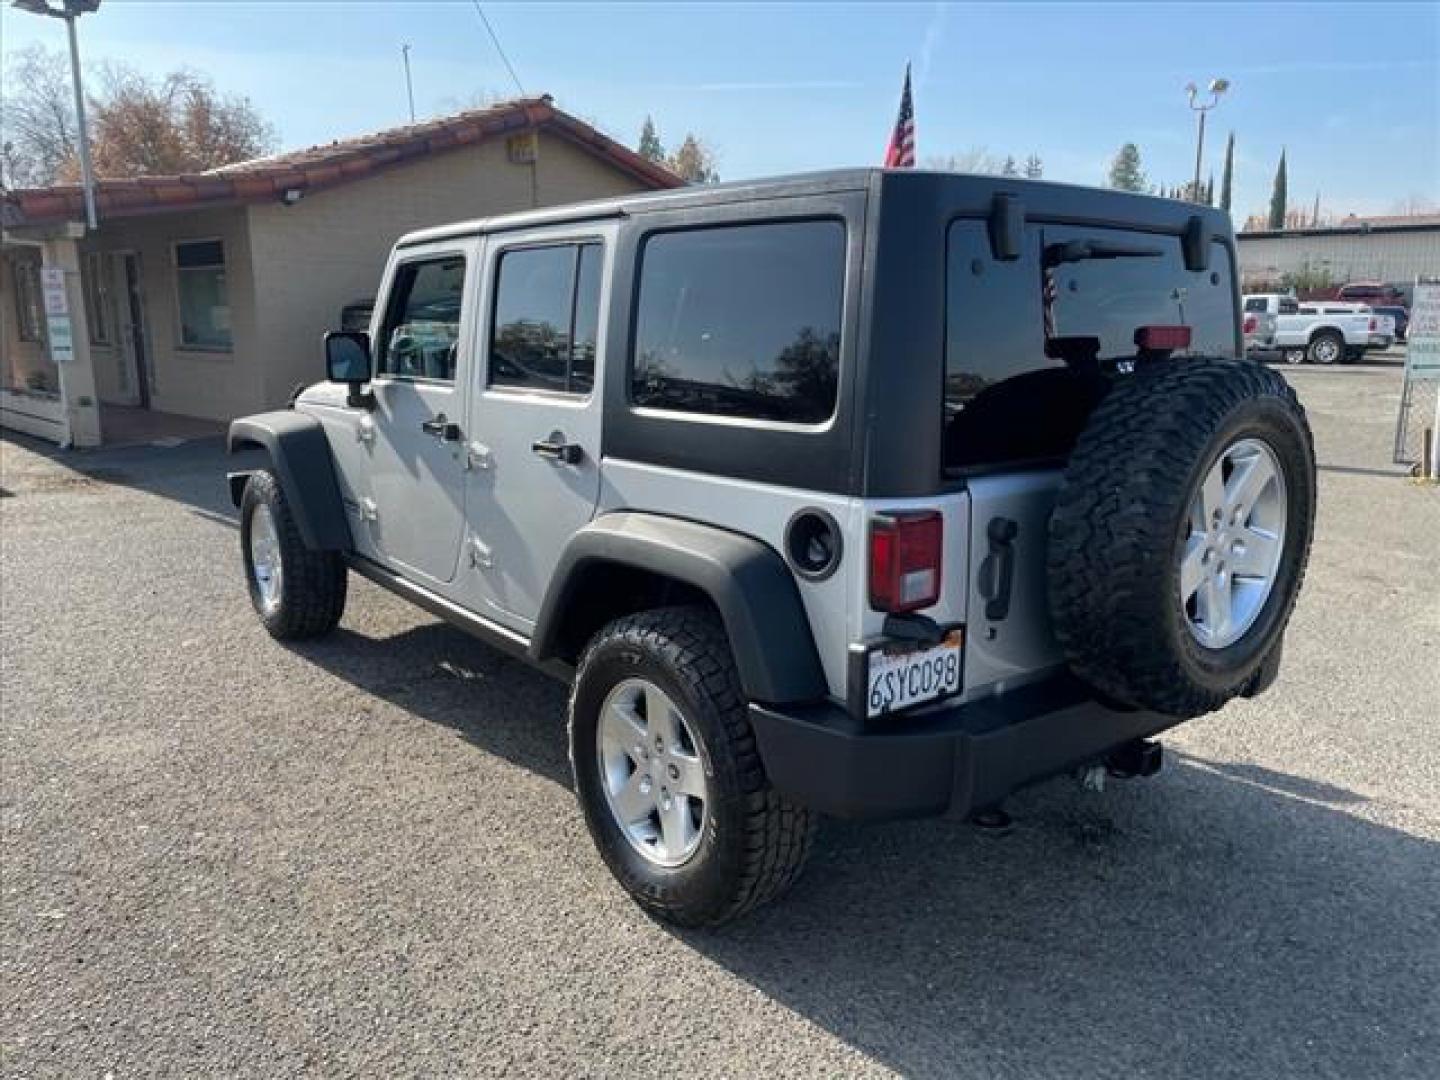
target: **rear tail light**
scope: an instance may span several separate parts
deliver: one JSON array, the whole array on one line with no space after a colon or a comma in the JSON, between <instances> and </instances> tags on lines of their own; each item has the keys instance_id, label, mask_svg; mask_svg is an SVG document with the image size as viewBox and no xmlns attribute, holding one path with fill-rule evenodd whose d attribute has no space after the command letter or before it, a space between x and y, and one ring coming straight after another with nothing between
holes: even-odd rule
<instances>
[{"instance_id":1,"label":"rear tail light","mask_svg":"<svg viewBox=\"0 0 1440 1080\"><path fill-rule=\"evenodd\" d=\"M1134 341L1140 349L1148 351L1171 351L1189 348L1191 340L1191 327L1183 325L1152 325L1141 327L1136 331Z\"/></svg>"},{"instance_id":2,"label":"rear tail light","mask_svg":"<svg viewBox=\"0 0 1440 1080\"><path fill-rule=\"evenodd\" d=\"M1248 334L1252 334L1256 332L1258 328L1258 319L1253 313L1245 317L1243 324L1243 333Z\"/></svg>"},{"instance_id":3,"label":"rear tail light","mask_svg":"<svg viewBox=\"0 0 1440 1080\"><path fill-rule=\"evenodd\" d=\"M929 607L938 601L940 595L943 543L943 517L938 511L913 511L878 515L872 519L870 530L870 604L875 610L896 613L909 612Z\"/></svg>"}]
</instances>

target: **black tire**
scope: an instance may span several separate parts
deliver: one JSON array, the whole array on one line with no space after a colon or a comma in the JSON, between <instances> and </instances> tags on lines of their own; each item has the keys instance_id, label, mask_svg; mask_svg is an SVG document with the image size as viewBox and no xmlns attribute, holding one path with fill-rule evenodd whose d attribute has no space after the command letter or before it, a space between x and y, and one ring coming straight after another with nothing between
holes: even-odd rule
<instances>
[{"instance_id":1,"label":"black tire","mask_svg":"<svg viewBox=\"0 0 1440 1080\"><path fill-rule=\"evenodd\" d=\"M1302 582L1312 536L1315 502L1315 464L1312 438L1302 407L1284 379L1271 369L1232 360L1192 359L1139 368L1132 376L1121 376L1092 416L1070 459L1050 524L1048 590L1055 633L1074 671L1109 697L1134 706L1184 718L1210 712L1244 691L1279 644ZM1287 524L1270 594L1246 632L1225 648L1206 649L1191 632L1179 593L1179 558L1189 534L1189 511L1194 494L1222 452L1241 438L1260 439L1272 452L1285 479Z\"/></svg>"},{"instance_id":2,"label":"black tire","mask_svg":"<svg viewBox=\"0 0 1440 1080\"><path fill-rule=\"evenodd\" d=\"M642 612L612 621L593 637L580 661L568 709L570 755L577 796L597 848L613 875L643 909L661 919L682 926L714 926L727 922L778 896L797 879L813 842L816 816L777 793L766 777L747 715L747 706L724 630L714 613L699 607L675 607ZM596 746L601 707L612 690L626 679L645 679L662 689L679 708L693 733L710 791L705 825L694 853L677 867L663 867L649 860L629 842L608 805Z\"/></svg>"},{"instance_id":3,"label":"black tire","mask_svg":"<svg viewBox=\"0 0 1440 1080\"><path fill-rule=\"evenodd\" d=\"M1332 364L1343 360L1346 348L1343 337L1334 331L1321 331L1313 335L1306 350L1306 361L1313 364Z\"/></svg>"},{"instance_id":4,"label":"black tire","mask_svg":"<svg viewBox=\"0 0 1440 1080\"><path fill-rule=\"evenodd\" d=\"M240 533L245 576L252 605L270 636L280 640L299 640L321 636L334 629L343 614L347 593L347 569L338 552L311 550L303 541L285 495L276 477L267 470L252 473L242 495ZM268 606L262 597L252 557L252 530L257 509L267 507L275 527L282 572L278 603Z\"/></svg>"}]
</instances>

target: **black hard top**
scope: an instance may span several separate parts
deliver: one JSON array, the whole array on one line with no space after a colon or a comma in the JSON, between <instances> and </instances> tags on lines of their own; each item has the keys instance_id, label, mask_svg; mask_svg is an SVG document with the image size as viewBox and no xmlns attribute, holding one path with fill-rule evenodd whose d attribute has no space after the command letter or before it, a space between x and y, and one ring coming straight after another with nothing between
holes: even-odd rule
<instances>
[{"instance_id":1,"label":"black hard top","mask_svg":"<svg viewBox=\"0 0 1440 1080\"><path fill-rule=\"evenodd\" d=\"M403 246L574 221L633 216L689 208L700 210L731 204L853 192L943 204L953 213L980 215L990 212L996 195L1010 195L1022 201L1027 215L1055 222L1102 222L1176 233L1190 217L1200 215L1213 232L1229 232L1231 222L1224 211L1177 201L1107 189L1009 177L923 170L900 170L872 167L829 170L781 177L693 186L662 192L650 192L543 208L452 223L407 234L398 243Z\"/></svg>"}]
</instances>

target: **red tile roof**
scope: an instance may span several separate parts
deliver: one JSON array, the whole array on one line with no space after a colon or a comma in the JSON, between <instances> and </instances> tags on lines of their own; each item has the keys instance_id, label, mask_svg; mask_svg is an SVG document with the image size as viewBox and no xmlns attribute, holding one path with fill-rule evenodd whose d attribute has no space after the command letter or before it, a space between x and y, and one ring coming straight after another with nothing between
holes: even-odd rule
<instances>
[{"instance_id":1,"label":"red tile roof","mask_svg":"<svg viewBox=\"0 0 1440 1080\"><path fill-rule=\"evenodd\" d=\"M103 219L276 199L288 190L315 191L357 179L413 159L534 128L561 137L654 189L683 186L683 180L553 105L549 95L501 102L494 106L315 147L233 164L199 174L98 180L96 187L98 216ZM11 226L83 219L83 193L79 185L59 185L45 188L9 190L3 194L3 224Z\"/></svg>"}]
</instances>

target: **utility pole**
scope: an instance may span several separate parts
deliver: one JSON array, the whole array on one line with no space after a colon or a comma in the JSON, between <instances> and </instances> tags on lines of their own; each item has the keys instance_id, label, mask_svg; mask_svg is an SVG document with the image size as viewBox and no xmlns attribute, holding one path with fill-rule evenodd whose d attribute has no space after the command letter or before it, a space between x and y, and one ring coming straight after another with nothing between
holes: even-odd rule
<instances>
[{"instance_id":1,"label":"utility pole","mask_svg":"<svg viewBox=\"0 0 1440 1080\"><path fill-rule=\"evenodd\" d=\"M416 123L416 119L410 61L409 57L411 46L405 42L401 47L405 73L410 122L412 126Z\"/></svg>"},{"instance_id":2,"label":"utility pole","mask_svg":"<svg viewBox=\"0 0 1440 1080\"><path fill-rule=\"evenodd\" d=\"M1190 195L1191 201L1199 203L1200 193L1200 181L1206 120L1206 113L1217 105L1221 96L1228 90L1229 84L1228 79L1216 78L1209 83L1208 92L1211 96L1208 104L1201 104L1198 100L1199 90L1195 83L1189 83L1185 88L1188 95L1190 108L1198 114L1197 142L1194 172Z\"/></svg>"},{"instance_id":3,"label":"utility pole","mask_svg":"<svg viewBox=\"0 0 1440 1080\"><path fill-rule=\"evenodd\" d=\"M29 13L62 19L66 22L70 55L77 124L78 145L87 227L92 231L98 227L95 196L95 182L90 154L76 22L81 15L94 12L98 9L100 0L64 0L60 8L53 7L44 0L13 0L12 6Z\"/></svg>"}]
</instances>

